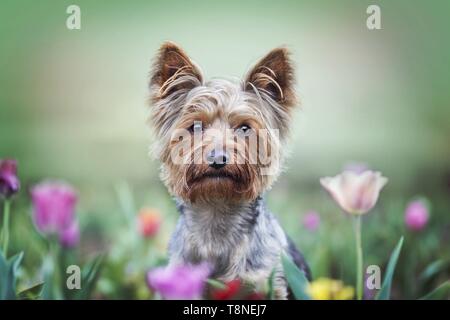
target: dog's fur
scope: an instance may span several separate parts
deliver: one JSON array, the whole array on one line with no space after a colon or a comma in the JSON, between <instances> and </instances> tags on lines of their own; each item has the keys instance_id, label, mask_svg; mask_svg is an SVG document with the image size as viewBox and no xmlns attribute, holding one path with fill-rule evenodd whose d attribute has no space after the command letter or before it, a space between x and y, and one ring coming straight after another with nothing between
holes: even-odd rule
<instances>
[{"instance_id":1,"label":"dog's fur","mask_svg":"<svg viewBox=\"0 0 450 320\"><path fill-rule=\"evenodd\" d=\"M261 197L272 185L280 173L283 156L282 148L286 141L290 125L291 111L296 104L293 70L287 49L277 47L256 64L243 81L237 82L221 79L205 82L199 68L180 47L169 42L162 44L152 70L150 84L152 108L151 119L157 138L155 154L161 162L161 176L170 193L175 197L180 217L169 247L171 264L209 262L213 268L213 277L225 281L239 278L257 286L268 281L271 271L275 270L274 285L276 297L282 300L288 296L288 288L281 268L280 255L283 251L289 254L300 268L309 276L309 270L301 255L295 248L271 213L267 210ZM225 148L229 151L227 164L213 169L210 162L195 161L214 150ZM200 147L192 147L192 141L180 139L174 132L185 128L193 136L197 133L192 128L195 120L205 124L200 133L202 140ZM266 147L265 151L270 157L270 162L262 164L250 151L249 140L253 136ZM174 163L173 155L179 152L181 146L183 163ZM262 174L263 167L271 174ZM230 130L234 130L232 135L226 135ZM258 153L263 148L258 143ZM268 134L260 134L264 129Z\"/></svg>"}]
</instances>

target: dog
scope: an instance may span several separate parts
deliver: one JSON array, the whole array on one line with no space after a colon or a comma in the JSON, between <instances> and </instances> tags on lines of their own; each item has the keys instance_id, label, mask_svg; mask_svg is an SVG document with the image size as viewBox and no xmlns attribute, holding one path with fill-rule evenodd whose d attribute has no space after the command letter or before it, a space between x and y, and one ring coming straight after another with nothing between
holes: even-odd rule
<instances>
[{"instance_id":1,"label":"dog","mask_svg":"<svg viewBox=\"0 0 450 320\"><path fill-rule=\"evenodd\" d=\"M264 203L263 195L274 183L281 171L284 157L283 147L288 137L292 112L297 103L294 87L294 71L288 50L283 47L273 49L254 66L242 81L219 79L205 81L200 68L188 56L182 48L171 42L166 42L160 47L151 70L149 85L150 91L150 120L155 131L156 140L154 154L161 164L161 178L175 200L180 216L169 244L170 264L189 264L210 263L212 270L211 277L225 282L238 279L259 288L272 278L275 298L282 299L292 297L281 264L281 253L286 252L310 280L310 270L302 255L295 247Z\"/></svg>"}]
</instances>

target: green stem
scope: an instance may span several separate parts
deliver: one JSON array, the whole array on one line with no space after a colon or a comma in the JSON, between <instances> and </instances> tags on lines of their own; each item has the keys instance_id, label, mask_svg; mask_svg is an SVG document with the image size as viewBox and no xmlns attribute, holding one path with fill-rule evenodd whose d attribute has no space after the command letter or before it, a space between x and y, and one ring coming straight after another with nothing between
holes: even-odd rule
<instances>
[{"instance_id":1,"label":"green stem","mask_svg":"<svg viewBox=\"0 0 450 320\"><path fill-rule=\"evenodd\" d=\"M356 247L357 263L356 284L357 298L358 300L362 300L363 296L363 256L361 236L361 216L359 215L355 217L355 229Z\"/></svg>"},{"instance_id":2,"label":"green stem","mask_svg":"<svg viewBox=\"0 0 450 320\"><path fill-rule=\"evenodd\" d=\"M58 300L62 299L62 295L61 286L62 285L61 280L60 259L60 250L59 245L56 238L52 237L50 240L50 252L52 257L53 267L53 298L57 300Z\"/></svg>"},{"instance_id":3,"label":"green stem","mask_svg":"<svg viewBox=\"0 0 450 320\"><path fill-rule=\"evenodd\" d=\"M7 258L9 241L9 225L10 205L10 201L6 199L4 202L3 218L2 235L2 242L3 240L2 246L2 250L4 254L5 258Z\"/></svg>"}]
</instances>

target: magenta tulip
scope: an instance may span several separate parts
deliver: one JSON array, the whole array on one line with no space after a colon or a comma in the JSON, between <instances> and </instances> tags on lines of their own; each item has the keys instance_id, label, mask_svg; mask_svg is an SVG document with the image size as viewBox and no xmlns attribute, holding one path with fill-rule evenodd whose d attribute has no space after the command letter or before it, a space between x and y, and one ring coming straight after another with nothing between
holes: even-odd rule
<instances>
[{"instance_id":1,"label":"magenta tulip","mask_svg":"<svg viewBox=\"0 0 450 320\"><path fill-rule=\"evenodd\" d=\"M405 223L408 228L413 231L419 231L425 228L426 224L428 223L429 215L429 211L426 205L420 200L416 200L409 203L405 211Z\"/></svg>"},{"instance_id":2,"label":"magenta tulip","mask_svg":"<svg viewBox=\"0 0 450 320\"><path fill-rule=\"evenodd\" d=\"M314 211L308 211L303 217L303 225L307 230L312 231L316 231L318 228L320 224L320 217L318 213Z\"/></svg>"},{"instance_id":3,"label":"magenta tulip","mask_svg":"<svg viewBox=\"0 0 450 320\"><path fill-rule=\"evenodd\" d=\"M79 242L80 235L79 231L79 227L77 222L73 222L71 226L70 226L64 230L62 232L59 236L59 241L62 246L66 248L71 248L76 246Z\"/></svg>"},{"instance_id":4,"label":"magenta tulip","mask_svg":"<svg viewBox=\"0 0 450 320\"><path fill-rule=\"evenodd\" d=\"M154 269L148 272L147 277L147 281L150 288L161 295L165 299L177 300L190 299L197 299L201 298L205 284L211 268L206 264L201 264L199 265L185 265L162 267Z\"/></svg>"},{"instance_id":5,"label":"magenta tulip","mask_svg":"<svg viewBox=\"0 0 450 320\"><path fill-rule=\"evenodd\" d=\"M33 187L31 191L33 206L33 216L36 227L42 233L48 235L54 235L58 237L62 245L71 246L78 242L79 232L75 217L75 209L77 198L75 191L70 185L60 182L43 182Z\"/></svg>"}]
</instances>

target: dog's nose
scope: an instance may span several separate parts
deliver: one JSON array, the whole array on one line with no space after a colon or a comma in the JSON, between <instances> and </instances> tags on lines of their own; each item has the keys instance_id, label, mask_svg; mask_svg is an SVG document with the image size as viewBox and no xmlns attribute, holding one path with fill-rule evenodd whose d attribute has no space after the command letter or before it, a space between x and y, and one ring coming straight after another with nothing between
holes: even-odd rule
<instances>
[{"instance_id":1,"label":"dog's nose","mask_svg":"<svg viewBox=\"0 0 450 320\"><path fill-rule=\"evenodd\" d=\"M207 163L208 161L209 166L215 169L219 169L223 167L227 164L228 160L229 157L228 157L227 153L222 150L217 150L213 149L209 154L207 158Z\"/></svg>"}]
</instances>

